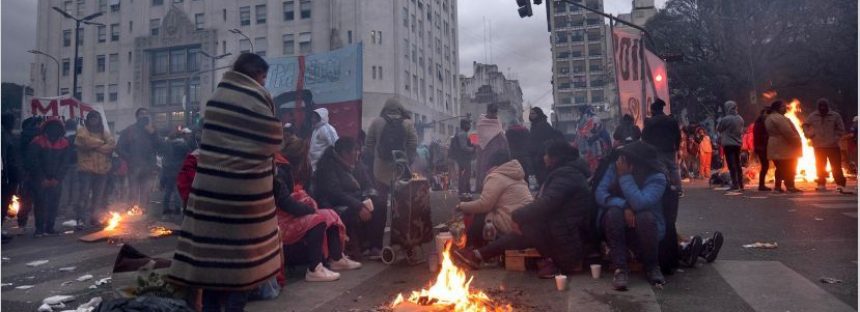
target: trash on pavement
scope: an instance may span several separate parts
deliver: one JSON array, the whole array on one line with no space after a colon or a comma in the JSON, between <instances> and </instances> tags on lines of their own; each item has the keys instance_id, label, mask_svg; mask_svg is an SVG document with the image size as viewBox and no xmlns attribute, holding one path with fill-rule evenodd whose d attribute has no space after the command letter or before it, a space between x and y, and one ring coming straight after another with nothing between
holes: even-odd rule
<instances>
[{"instance_id":1,"label":"trash on pavement","mask_svg":"<svg viewBox=\"0 0 860 312\"><path fill-rule=\"evenodd\" d=\"M741 195L744 193L735 191L729 191L731 192L727 192L723 195L730 196L736 196Z\"/></svg>"},{"instance_id":2,"label":"trash on pavement","mask_svg":"<svg viewBox=\"0 0 860 312\"><path fill-rule=\"evenodd\" d=\"M70 295L54 295L56 296L51 296L43 299L43 304L47 304L52 306L71 301L75 301L75 297Z\"/></svg>"},{"instance_id":3,"label":"trash on pavement","mask_svg":"<svg viewBox=\"0 0 860 312\"><path fill-rule=\"evenodd\" d=\"M816 217L813 219L816 221L824 221L824 218Z\"/></svg>"},{"instance_id":4,"label":"trash on pavement","mask_svg":"<svg viewBox=\"0 0 860 312\"><path fill-rule=\"evenodd\" d=\"M0 283L0 287L4 287L14 285L11 283Z\"/></svg>"},{"instance_id":5,"label":"trash on pavement","mask_svg":"<svg viewBox=\"0 0 860 312\"><path fill-rule=\"evenodd\" d=\"M74 227L78 225L76 220L67 220L62 223L62 226L69 227Z\"/></svg>"},{"instance_id":6,"label":"trash on pavement","mask_svg":"<svg viewBox=\"0 0 860 312\"><path fill-rule=\"evenodd\" d=\"M62 272L70 272L75 270L76 268L76 266L71 266L69 267L65 267L59 268L59 271Z\"/></svg>"},{"instance_id":7,"label":"trash on pavement","mask_svg":"<svg viewBox=\"0 0 860 312\"><path fill-rule=\"evenodd\" d=\"M105 277L107 278L103 278L96 281L94 285L99 286L103 284L106 284L111 282L111 277Z\"/></svg>"},{"instance_id":8,"label":"trash on pavement","mask_svg":"<svg viewBox=\"0 0 860 312\"><path fill-rule=\"evenodd\" d=\"M37 308L37 312L52 312L53 310L51 306L47 304L42 304Z\"/></svg>"},{"instance_id":9,"label":"trash on pavement","mask_svg":"<svg viewBox=\"0 0 860 312\"><path fill-rule=\"evenodd\" d=\"M93 278L93 275L89 274L87 274L82 276L81 276L76 279L77 281L81 282L89 280Z\"/></svg>"},{"instance_id":10,"label":"trash on pavement","mask_svg":"<svg viewBox=\"0 0 860 312\"><path fill-rule=\"evenodd\" d=\"M778 243L776 242L771 243L767 242L755 242L757 243L743 245L744 248L766 249L774 249L778 248Z\"/></svg>"},{"instance_id":11,"label":"trash on pavement","mask_svg":"<svg viewBox=\"0 0 860 312\"><path fill-rule=\"evenodd\" d=\"M753 199L766 199L769 197L765 196L746 196L746 198Z\"/></svg>"},{"instance_id":12,"label":"trash on pavement","mask_svg":"<svg viewBox=\"0 0 860 312\"><path fill-rule=\"evenodd\" d=\"M86 303L80 305L74 310L70 310L68 311L77 312L91 312L95 310L101 303L103 301L101 297L95 297L93 298L92 298ZM66 311L61 311L64 312Z\"/></svg>"},{"instance_id":13,"label":"trash on pavement","mask_svg":"<svg viewBox=\"0 0 860 312\"><path fill-rule=\"evenodd\" d=\"M30 267L34 267L39 266L45 264L49 262L49 260L35 260L37 261L28 262L26 265Z\"/></svg>"},{"instance_id":14,"label":"trash on pavement","mask_svg":"<svg viewBox=\"0 0 860 312\"><path fill-rule=\"evenodd\" d=\"M72 283L74 282L72 281L64 281L66 282L62 282L60 286L63 287L61 286L65 286Z\"/></svg>"},{"instance_id":15,"label":"trash on pavement","mask_svg":"<svg viewBox=\"0 0 860 312\"><path fill-rule=\"evenodd\" d=\"M843 283L843 281L835 278L829 277L823 277L819 280L823 283L828 284L838 284Z\"/></svg>"},{"instance_id":16,"label":"trash on pavement","mask_svg":"<svg viewBox=\"0 0 860 312\"><path fill-rule=\"evenodd\" d=\"M15 289L24 290L30 289L34 287L33 285L23 285L15 287Z\"/></svg>"},{"instance_id":17,"label":"trash on pavement","mask_svg":"<svg viewBox=\"0 0 860 312\"><path fill-rule=\"evenodd\" d=\"M6 257L2 257L2 261L7 262L5 261L10 261L10 258Z\"/></svg>"}]
</instances>

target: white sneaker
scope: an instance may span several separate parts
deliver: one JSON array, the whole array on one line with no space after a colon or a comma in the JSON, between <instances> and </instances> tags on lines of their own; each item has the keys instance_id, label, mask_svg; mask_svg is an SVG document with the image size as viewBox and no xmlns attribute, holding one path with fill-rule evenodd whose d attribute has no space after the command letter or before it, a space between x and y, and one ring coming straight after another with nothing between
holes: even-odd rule
<instances>
[{"instance_id":1,"label":"white sneaker","mask_svg":"<svg viewBox=\"0 0 860 312\"><path fill-rule=\"evenodd\" d=\"M314 271L307 271L306 273L305 280L309 282L328 282L337 280L340 278L340 274L336 272L331 271L326 268L320 263L315 267Z\"/></svg>"},{"instance_id":2,"label":"white sneaker","mask_svg":"<svg viewBox=\"0 0 860 312\"><path fill-rule=\"evenodd\" d=\"M335 271L353 270L362 268L362 264L356 261L351 260L344 254L341 259L336 261L332 261L330 265L331 269Z\"/></svg>"}]
</instances>

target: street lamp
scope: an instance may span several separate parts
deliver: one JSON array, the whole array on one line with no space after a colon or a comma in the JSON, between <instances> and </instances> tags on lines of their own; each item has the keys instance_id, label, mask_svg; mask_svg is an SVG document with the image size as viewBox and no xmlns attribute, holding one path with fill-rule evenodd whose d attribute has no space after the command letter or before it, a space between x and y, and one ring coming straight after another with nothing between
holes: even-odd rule
<instances>
[{"instance_id":1,"label":"street lamp","mask_svg":"<svg viewBox=\"0 0 860 312\"><path fill-rule=\"evenodd\" d=\"M73 73L73 87L72 91L74 96L80 100L79 96L77 93L77 78L78 58L79 44L78 46L79 38L80 25L81 23L89 25L104 26L104 24L96 23L89 21L102 15L104 12L97 12L82 18L78 18L73 16L67 12L55 6L51 8L58 12L66 18L71 19L75 21L75 40L74 44L75 48L74 50Z\"/></svg>"},{"instance_id":2,"label":"street lamp","mask_svg":"<svg viewBox=\"0 0 860 312\"><path fill-rule=\"evenodd\" d=\"M58 60L54 57L53 56L41 51L37 50L28 50L27 52L31 53L35 55L42 55L47 57L53 60L57 65L58 70L57 75L57 87L56 85L57 96L60 96L60 79L61 73L60 64Z\"/></svg>"},{"instance_id":3,"label":"street lamp","mask_svg":"<svg viewBox=\"0 0 860 312\"><path fill-rule=\"evenodd\" d=\"M250 52L253 53L255 52L253 42L249 37L240 30L236 28L234 28L227 31L241 36L248 40L250 45Z\"/></svg>"},{"instance_id":4,"label":"street lamp","mask_svg":"<svg viewBox=\"0 0 860 312\"><path fill-rule=\"evenodd\" d=\"M198 53L210 59L211 63L210 69L206 70L198 71L192 74L187 78L186 83L186 90L190 89L190 82L194 77L198 77L202 74L208 72L212 72L213 76L211 80L211 90L214 91L215 82L214 84L215 76L214 78L215 71L226 68L229 68L230 66L215 68L215 64L216 60L219 60L232 55L232 53L227 53L215 56L213 56L205 51L199 50ZM184 110L186 125L190 125L191 118L190 113L191 112L189 92L186 91L186 94L184 102Z\"/></svg>"}]
</instances>

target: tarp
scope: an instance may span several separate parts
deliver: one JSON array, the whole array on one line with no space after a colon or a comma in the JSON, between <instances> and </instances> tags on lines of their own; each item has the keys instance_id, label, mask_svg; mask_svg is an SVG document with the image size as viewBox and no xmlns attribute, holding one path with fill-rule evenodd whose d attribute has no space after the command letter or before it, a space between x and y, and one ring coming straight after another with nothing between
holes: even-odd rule
<instances>
[{"instance_id":1,"label":"tarp","mask_svg":"<svg viewBox=\"0 0 860 312\"><path fill-rule=\"evenodd\" d=\"M102 121L105 129L109 132L111 131L108 125L106 114L102 105L85 103L70 96L63 96L59 97L32 97L29 109L22 110L21 120L31 117L38 116L43 116L49 118L58 118L64 121L71 119L78 119L82 123L82 119L91 111L98 111L102 116Z\"/></svg>"},{"instance_id":2,"label":"tarp","mask_svg":"<svg viewBox=\"0 0 860 312\"><path fill-rule=\"evenodd\" d=\"M308 129L306 119L311 110L322 107L329 109L330 123L335 127L340 135L357 136L361 127L361 103L363 91L362 86L362 44L358 43L336 50L299 56L268 58L269 68L266 87L271 93L278 109L278 114L282 121L292 123L300 129Z\"/></svg>"}]
</instances>

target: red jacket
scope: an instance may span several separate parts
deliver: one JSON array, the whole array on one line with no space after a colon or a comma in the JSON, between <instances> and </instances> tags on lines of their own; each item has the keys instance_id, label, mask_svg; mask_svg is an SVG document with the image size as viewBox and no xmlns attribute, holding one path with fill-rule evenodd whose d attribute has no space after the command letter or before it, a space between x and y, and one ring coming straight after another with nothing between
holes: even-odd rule
<instances>
[{"instance_id":1,"label":"red jacket","mask_svg":"<svg viewBox=\"0 0 860 312\"><path fill-rule=\"evenodd\" d=\"M199 150L196 150L187 155L177 176L177 186L179 194L182 199L184 207L187 202L196 173L197 162L199 153Z\"/></svg>"}]
</instances>

